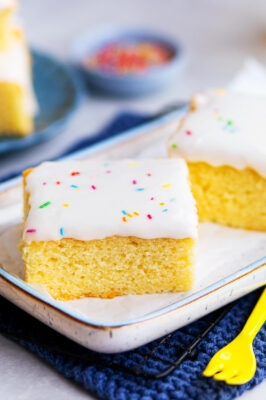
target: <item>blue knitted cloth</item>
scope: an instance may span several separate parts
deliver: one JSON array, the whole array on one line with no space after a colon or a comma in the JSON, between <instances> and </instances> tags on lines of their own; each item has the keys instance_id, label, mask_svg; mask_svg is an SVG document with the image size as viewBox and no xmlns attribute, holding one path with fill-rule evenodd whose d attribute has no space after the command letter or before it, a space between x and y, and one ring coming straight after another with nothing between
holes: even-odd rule
<instances>
[{"instance_id":1,"label":"blue knitted cloth","mask_svg":"<svg viewBox=\"0 0 266 400\"><path fill-rule=\"evenodd\" d=\"M197 351L196 359L192 361L184 361L174 372L162 379L146 379L108 367L95 366L95 358L102 358L105 362L111 359L111 355L99 355L91 351L87 350L65 338L51 329L27 314L6 300L0 297L0 331L30 350L46 361L66 377L80 383L88 390L99 398L109 400L229 400L241 395L244 391L252 388L263 380L266 376L266 325L261 329L254 341L254 346L257 362L257 370L255 376L249 383L239 386L230 386L202 376L202 372L212 355L236 336L243 326L258 298L260 291L256 291L241 299L200 344ZM171 339L175 345L185 344L201 330L207 319L203 318L174 333ZM117 363L121 365L130 366L141 361L137 352L133 351L119 355ZM69 352L83 356L83 362L77 357L65 355L56 350L57 345ZM168 347L160 349L160 358L171 358ZM151 361L147 368L151 370L159 368L156 362ZM142 353L149 352L150 345L142 346ZM18 334L21 339L16 339Z\"/></svg>"},{"instance_id":2,"label":"blue knitted cloth","mask_svg":"<svg viewBox=\"0 0 266 400\"><path fill-rule=\"evenodd\" d=\"M201 373L214 353L230 341L239 333L256 302L261 291L259 290L239 300L230 311L199 345L194 360L186 360L178 368L165 378L159 379L147 379L109 367L103 366L99 362L95 363L95 359L107 362L113 358L109 355L100 355L85 349L59 334L27 314L0 296L0 332L11 338L38 355L66 377L79 383L96 396L102 399L114 400L230 400L240 395L245 391L260 383L266 376L266 325L261 329L254 342L254 346L257 362L257 370L255 376L249 383L239 386L232 386L203 377ZM79 149L98 140L115 134L147 120L147 116L140 116L125 114L115 119L111 125L103 130L100 134L75 145L75 149ZM184 346L192 340L208 323L205 317L175 332L171 339L171 343ZM116 365L131 367L141 362L139 352L132 351L118 355L116 359ZM164 359L173 359L170 347L160 346L159 354L162 361L150 361L145 368L151 372L160 369ZM152 343L142 347L142 353L149 353ZM82 355L82 360L78 355Z\"/></svg>"}]
</instances>

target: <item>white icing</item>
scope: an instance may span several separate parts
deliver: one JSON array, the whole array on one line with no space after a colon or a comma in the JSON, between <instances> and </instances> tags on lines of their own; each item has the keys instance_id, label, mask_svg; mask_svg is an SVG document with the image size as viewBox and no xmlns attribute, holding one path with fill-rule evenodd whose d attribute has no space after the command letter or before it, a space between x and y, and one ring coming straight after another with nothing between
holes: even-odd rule
<instances>
[{"instance_id":1,"label":"white icing","mask_svg":"<svg viewBox=\"0 0 266 400\"><path fill-rule=\"evenodd\" d=\"M9 46L5 50L0 52L0 82L8 82L17 84L23 88L26 93L25 102L25 111L31 115L35 114L36 108L36 103L33 92L31 81L31 76L30 71L31 69L29 56L28 51L24 43L20 40L14 37L10 42Z\"/></svg>"},{"instance_id":2,"label":"white icing","mask_svg":"<svg viewBox=\"0 0 266 400\"><path fill-rule=\"evenodd\" d=\"M26 189L29 194L30 210L24 229L23 237L27 242L38 241L58 240L66 237L84 240L101 239L115 235L122 236L134 236L148 239L153 238L197 238L197 218L195 202L191 193L188 180L188 169L185 162L181 158L171 160L146 160L136 161L128 160L114 161L106 163L102 161L84 161L52 163L45 163L34 169L28 176L26 180ZM52 203L43 208L39 206L48 202ZM80 175L71 176L72 172L80 172ZM133 216L124 215L123 211ZM35 229L37 232L28 232ZM122 221L125 216L126 222Z\"/></svg>"},{"instance_id":3,"label":"white icing","mask_svg":"<svg viewBox=\"0 0 266 400\"><path fill-rule=\"evenodd\" d=\"M170 140L169 145L171 154L181 156L187 160L193 162L204 161L214 166L229 165L238 169L243 169L249 167L253 169L266 178L266 96L242 94L219 90L217 91L210 91L195 97L196 105L196 111L190 112L184 120L182 125L176 134Z\"/></svg>"},{"instance_id":4,"label":"white icing","mask_svg":"<svg viewBox=\"0 0 266 400\"><path fill-rule=\"evenodd\" d=\"M16 4L15 0L0 0L0 12L6 10L6 9L10 9L14 8Z\"/></svg>"}]
</instances>

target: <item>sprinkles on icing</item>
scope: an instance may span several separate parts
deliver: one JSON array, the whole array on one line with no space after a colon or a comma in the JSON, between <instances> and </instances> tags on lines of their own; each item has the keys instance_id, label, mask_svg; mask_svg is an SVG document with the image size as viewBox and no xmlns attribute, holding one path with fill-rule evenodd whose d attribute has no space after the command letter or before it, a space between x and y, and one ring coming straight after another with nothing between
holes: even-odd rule
<instances>
[{"instance_id":1,"label":"sprinkles on icing","mask_svg":"<svg viewBox=\"0 0 266 400\"><path fill-rule=\"evenodd\" d=\"M51 202L49 201L39 206L39 208L43 208L51 204Z\"/></svg>"},{"instance_id":2,"label":"sprinkles on icing","mask_svg":"<svg viewBox=\"0 0 266 400\"><path fill-rule=\"evenodd\" d=\"M164 232L172 231L168 227L172 220L175 221L176 206L173 202L179 199L175 183L171 183L173 175L178 168L178 164L172 163L169 159L169 170L163 159L152 160L133 162L127 160L120 162L113 161L110 165L110 169L106 169L103 163L87 169L74 162L72 168L66 171L60 166L59 170L53 167L49 173L42 172L42 177L35 193L29 190L30 195L34 194L39 201L34 201L28 221L29 225L25 227L25 233L30 235L26 240L41 240L44 230L51 226L51 236L58 240L69 237L79 238L79 225L85 234L91 230L91 221L95 230L88 234L93 236L98 229L101 235L101 230L108 232L114 231L114 235L135 233L141 237L143 230L145 233L145 226L150 225L146 229L146 235L154 235L154 229L156 234L160 235ZM44 209L37 212L40 223L38 230L31 227L36 225L36 209ZM110 226L109 216L111 214L112 226ZM40 187L40 183L47 186L47 188ZM50 237L49 232L45 232L46 237ZM156 161L163 161L159 166ZM164 190L172 186L171 190ZM127 227L122 228L125 222ZM120 223L114 224L115 220Z\"/></svg>"}]
</instances>

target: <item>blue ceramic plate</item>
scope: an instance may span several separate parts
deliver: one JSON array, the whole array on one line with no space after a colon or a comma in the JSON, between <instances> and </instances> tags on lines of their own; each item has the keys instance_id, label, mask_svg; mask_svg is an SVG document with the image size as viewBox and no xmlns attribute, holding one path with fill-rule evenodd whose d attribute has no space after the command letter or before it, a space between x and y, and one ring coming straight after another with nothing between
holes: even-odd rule
<instances>
[{"instance_id":1,"label":"blue ceramic plate","mask_svg":"<svg viewBox=\"0 0 266 400\"><path fill-rule=\"evenodd\" d=\"M80 95L79 87L79 83L73 71L62 63L53 58L38 51L32 51L33 63L33 81L34 89L38 104L38 113L35 118L34 125L34 131L31 135L24 138L6 138L0 139L0 153L4 153L25 148L33 145L39 142L49 139L61 131L71 115L77 106Z\"/></svg>"},{"instance_id":2,"label":"blue ceramic plate","mask_svg":"<svg viewBox=\"0 0 266 400\"><path fill-rule=\"evenodd\" d=\"M74 45L72 53L72 58L74 62L80 69L87 79L90 86L102 91L115 95L126 96L135 96L147 94L161 89L169 85L177 79L184 61L183 52L179 43L174 40L159 33L153 32L147 30L119 28L113 27L107 27L93 31L88 31L80 36ZM135 74L117 75L110 73L83 66L83 60L87 57L93 54L103 46L116 41L133 43L146 41L157 43L163 45L171 51L172 57L168 62L149 69L144 74Z\"/></svg>"}]
</instances>

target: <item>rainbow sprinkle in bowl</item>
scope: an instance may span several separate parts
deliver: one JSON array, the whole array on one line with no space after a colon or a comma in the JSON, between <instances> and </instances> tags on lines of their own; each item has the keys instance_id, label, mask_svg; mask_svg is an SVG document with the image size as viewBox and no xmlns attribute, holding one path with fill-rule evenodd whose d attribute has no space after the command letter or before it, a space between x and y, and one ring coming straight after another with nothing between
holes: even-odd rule
<instances>
[{"instance_id":1,"label":"rainbow sprinkle in bowl","mask_svg":"<svg viewBox=\"0 0 266 400\"><path fill-rule=\"evenodd\" d=\"M134 30L111 28L107 28L96 31L89 31L79 37L74 46L72 56L75 63L82 71L91 87L101 91L116 95L127 96L134 96L147 94L165 87L175 80L178 76L183 59L183 53L179 44L174 41L159 34L138 29Z\"/></svg>"}]
</instances>

